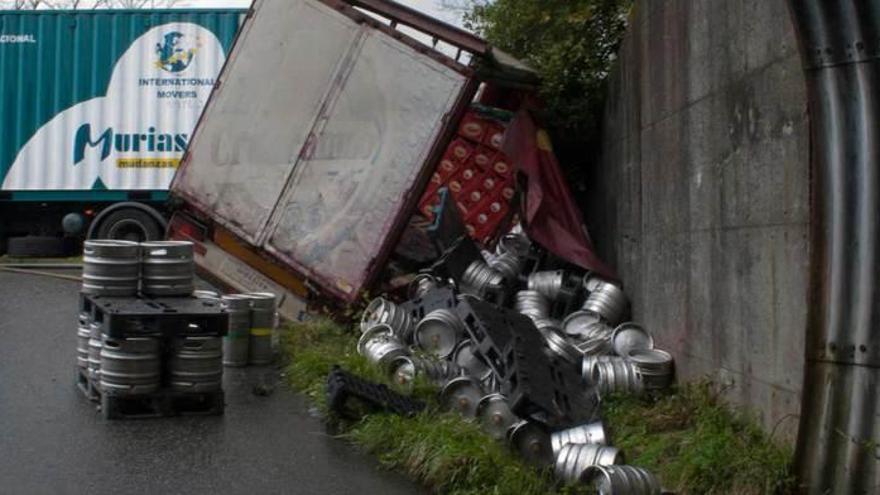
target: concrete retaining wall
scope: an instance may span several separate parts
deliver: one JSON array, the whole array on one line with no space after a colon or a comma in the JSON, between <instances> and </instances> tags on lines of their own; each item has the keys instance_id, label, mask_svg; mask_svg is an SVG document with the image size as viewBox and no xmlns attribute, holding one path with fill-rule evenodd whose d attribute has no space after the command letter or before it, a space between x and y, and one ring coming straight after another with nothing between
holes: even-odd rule
<instances>
[{"instance_id":1,"label":"concrete retaining wall","mask_svg":"<svg viewBox=\"0 0 880 495\"><path fill-rule=\"evenodd\" d=\"M654 331L659 344L675 353L680 378L693 379L707 375L731 386L729 395L735 402L749 406L778 437L795 439L804 359L809 223L809 135L804 82L792 26L784 0L637 0L611 82L605 118L602 156L592 173L587 222L601 255L617 269L633 302L634 317Z\"/></svg>"}]
</instances>

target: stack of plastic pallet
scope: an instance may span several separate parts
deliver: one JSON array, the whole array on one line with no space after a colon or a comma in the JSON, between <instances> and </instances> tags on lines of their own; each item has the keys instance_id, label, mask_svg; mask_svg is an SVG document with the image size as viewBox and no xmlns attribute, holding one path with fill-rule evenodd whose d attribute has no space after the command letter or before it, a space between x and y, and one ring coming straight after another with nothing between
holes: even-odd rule
<instances>
[{"instance_id":1,"label":"stack of plastic pallet","mask_svg":"<svg viewBox=\"0 0 880 495\"><path fill-rule=\"evenodd\" d=\"M186 414L222 414L224 409L223 376L223 338L227 333L229 318L219 299L194 297L193 292L193 247L190 242L166 241L138 243L114 240L92 240L85 243L83 278L80 300L77 357L77 385L89 399L99 403L104 417L108 419L172 416Z\"/></svg>"}]
</instances>

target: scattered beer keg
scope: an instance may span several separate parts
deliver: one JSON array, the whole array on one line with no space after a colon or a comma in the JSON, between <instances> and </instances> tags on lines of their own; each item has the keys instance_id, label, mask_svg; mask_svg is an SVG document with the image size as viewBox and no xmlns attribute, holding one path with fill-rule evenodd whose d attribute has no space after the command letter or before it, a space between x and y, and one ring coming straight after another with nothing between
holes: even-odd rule
<instances>
[{"instance_id":1,"label":"scattered beer keg","mask_svg":"<svg viewBox=\"0 0 880 495\"><path fill-rule=\"evenodd\" d=\"M188 241L150 241L140 243L142 253L141 268L141 290L143 294L155 296L177 296L190 295L194 288L194 277L193 244Z\"/></svg>"},{"instance_id":2,"label":"scattered beer keg","mask_svg":"<svg viewBox=\"0 0 880 495\"><path fill-rule=\"evenodd\" d=\"M590 466L604 466L624 463L623 453L615 447L593 444L583 444L569 443L560 448L556 457L555 470L558 477L570 483L579 481Z\"/></svg>"},{"instance_id":3,"label":"scattered beer keg","mask_svg":"<svg viewBox=\"0 0 880 495\"><path fill-rule=\"evenodd\" d=\"M592 383L593 377L593 369L598 362L609 362L619 357L608 354L603 354L601 355L584 355L582 363L581 373L584 380L588 383Z\"/></svg>"},{"instance_id":4,"label":"scattered beer keg","mask_svg":"<svg viewBox=\"0 0 880 495\"><path fill-rule=\"evenodd\" d=\"M600 355L609 354L612 350L610 338L598 337L587 339L576 344L576 347L586 356Z\"/></svg>"},{"instance_id":5,"label":"scattered beer keg","mask_svg":"<svg viewBox=\"0 0 880 495\"><path fill-rule=\"evenodd\" d=\"M115 339L104 336L100 353L100 388L102 392L112 395L136 395L152 393L159 389L161 372L160 351L160 342L157 338L141 337L136 337L124 339Z\"/></svg>"},{"instance_id":6,"label":"scattered beer keg","mask_svg":"<svg viewBox=\"0 0 880 495\"><path fill-rule=\"evenodd\" d=\"M641 326L632 322L628 322L620 325L614 329L611 337L613 349L618 356L627 357L632 351L641 350L650 350L654 348L654 341L652 336Z\"/></svg>"},{"instance_id":7,"label":"scattered beer keg","mask_svg":"<svg viewBox=\"0 0 880 495\"><path fill-rule=\"evenodd\" d=\"M504 440L510 427L519 420L513 412L512 412L505 396L497 393L493 393L483 397L479 402L477 408L477 418L483 430L493 438L497 440Z\"/></svg>"},{"instance_id":8,"label":"scattered beer keg","mask_svg":"<svg viewBox=\"0 0 880 495\"><path fill-rule=\"evenodd\" d=\"M641 394L644 390L644 385L642 381L642 377L633 363L627 359L617 357L604 362L597 362L592 369L592 378L591 382L596 385L599 394L603 396L612 393Z\"/></svg>"},{"instance_id":9,"label":"scattered beer keg","mask_svg":"<svg viewBox=\"0 0 880 495\"><path fill-rule=\"evenodd\" d=\"M548 300L553 301L557 296L563 284L564 276L563 272L560 270L544 271L533 272L527 276L527 286L528 290L538 292Z\"/></svg>"},{"instance_id":10,"label":"scattered beer keg","mask_svg":"<svg viewBox=\"0 0 880 495\"><path fill-rule=\"evenodd\" d=\"M520 271L522 269L521 260L517 254L513 253L502 253L492 258L492 259L487 265L501 275L505 280L512 281L518 280Z\"/></svg>"},{"instance_id":11,"label":"scattered beer keg","mask_svg":"<svg viewBox=\"0 0 880 495\"><path fill-rule=\"evenodd\" d=\"M273 356L273 348L272 343L276 322L276 298L275 294L264 292L255 292L246 294L251 300L250 327L248 347L248 364L262 365L271 363Z\"/></svg>"},{"instance_id":12,"label":"scattered beer keg","mask_svg":"<svg viewBox=\"0 0 880 495\"><path fill-rule=\"evenodd\" d=\"M188 336L175 339L173 344L169 367L171 389L182 392L208 392L218 390L222 388L223 360L223 346L221 337L211 336Z\"/></svg>"},{"instance_id":13,"label":"scattered beer keg","mask_svg":"<svg viewBox=\"0 0 880 495\"><path fill-rule=\"evenodd\" d=\"M228 324L227 335L223 337L223 365L233 367L240 367L248 364L249 356L249 346L251 327L251 297L243 294L230 294L222 296L221 301L228 314Z\"/></svg>"},{"instance_id":14,"label":"scattered beer keg","mask_svg":"<svg viewBox=\"0 0 880 495\"><path fill-rule=\"evenodd\" d=\"M426 359L414 356L401 356L395 357L389 361L389 367L392 382L405 389L411 389L417 376L423 376L428 380L442 386L452 379L462 375L463 370L454 363L446 361Z\"/></svg>"},{"instance_id":15,"label":"scattered beer keg","mask_svg":"<svg viewBox=\"0 0 880 495\"><path fill-rule=\"evenodd\" d=\"M460 288L463 293L479 297L483 297L488 291L502 286L504 278L501 274L493 269L482 260L474 260L468 267L462 276L460 283Z\"/></svg>"},{"instance_id":16,"label":"scattered beer keg","mask_svg":"<svg viewBox=\"0 0 880 495\"><path fill-rule=\"evenodd\" d=\"M550 308L550 303L542 293L532 290L523 290L516 293L514 308L519 312L534 320L538 318L549 318Z\"/></svg>"},{"instance_id":17,"label":"scattered beer keg","mask_svg":"<svg viewBox=\"0 0 880 495\"><path fill-rule=\"evenodd\" d=\"M552 465L554 460L549 434L542 427L535 423L527 420L522 420L512 425L507 433L508 442L514 450L518 452L526 462L538 467L544 467Z\"/></svg>"},{"instance_id":18,"label":"scattered beer keg","mask_svg":"<svg viewBox=\"0 0 880 495\"><path fill-rule=\"evenodd\" d=\"M470 375L479 379L484 379L491 371L490 367L479 357L473 353L473 346L470 339L463 339L456 347L451 356L451 360Z\"/></svg>"},{"instance_id":19,"label":"scattered beer keg","mask_svg":"<svg viewBox=\"0 0 880 495\"><path fill-rule=\"evenodd\" d=\"M409 299L417 299L422 297L431 290L438 287L440 284L439 280L430 274L423 273L416 276L410 283L407 291Z\"/></svg>"},{"instance_id":20,"label":"scattered beer keg","mask_svg":"<svg viewBox=\"0 0 880 495\"><path fill-rule=\"evenodd\" d=\"M369 361L382 367L388 366L396 357L409 355L409 351L394 335L393 329L388 324L377 324L372 327L362 334L358 342L357 347L358 352L369 360Z\"/></svg>"},{"instance_id":21,"label":"scattered beer keg","mask_svg":"<svg viewBox=\"0 0 880 495\"><path fill-rule=\"evenodd\" d=\"M609 282L604 282L597 285L587 298L582 309L599 315L610 325L617 325L626 307L627 301L625 294L619 286Z\"/></svg>"},{"instance_id":22,"label":"scattered beer keg","mask_svg":"<svg viewBox=\"0 0 880 495\"><path fill-rule=\"evenodd\" d=\"M479 382L471 377L466 376L462 376L449 381L443 388L440 395L439 402L441 406L444 410L457 412L465 418L472 419L476 417L477 407L484 394Z\"/></svg>"},{"instance_id":23,"label":"scattered beer keg","mask_svg":"<svg viewBox=\"0 0 880 495\"><path fill-rule=\"evenodd\" d=\"M661 484L654 474L643 468L625 465L610 465L606 466L592 466L585 470L581 478L596 493L603 495L659 495L663 493Z\"/></svg>"},{"instance_id":24,"label":"scattered beer keg","mask_svg":"<svg viewBox=\"0 0 880 495\"><path fill-rule=\"evenodd\" d=\"M557 327L550 325L538 326L538 328L544 338L548 349L552 355L572 364L576 366L581 363L583 356L581 351L566 339L566 338Z\"/></svg>"},{"instance_id":25,"label":"scattered beer keg","mask_svg":"<svg viewBox=\"0 0 880 495\"><path fill-rule=\"evenodd\" d=\"M568 444L582 444L607 445L607 437L603 423L600 421L590 423L584 424L555 432L551 434L551 444L554 455L558 455L562 447Z\"/></svg>"},{"instance_id":26,"label":"scattered beer keg","mask_svg":"<svg viewBox=\"0 0 880 495\"><path fill-rule=\"evenodd\" d=\"M654 390L667 388L671 384L673 373L673 358L668 352L657 349L637 349L629 352L628 359L639 373L644 384L645 388Z\"/></svg>"},{"instance_id":27,"label":"scattered beer keg","mask_svg":"<svg viewBox=\"0 0 880 495\"><path fill-rule=\"evenodd\" d=\"M408 313L396 304L383 298L379 297L372 300L363 313L360 324L360 329L363 333L369 328L377 324L386 324L390 326L400 341L408 344L412 342L412 332L414 327L414 323Z\"/></svg>"},{"instance_id":28,"label":"scattered beer keg","mask_svg":"<svg viewBox=\"0 0 880 495\"><path fill-rule=\"evenodd\" d=\"M140 271L140 246L134 242L118 240L85 240L83 250L82 293L87 294L105 296L133 296L137 294Z\"/></svg>"},{"instance_id":29,"label":"scattered beer keg","mask_svg":"<svg viewBox=\"0 0 880 495\"><path fill-rule=\"evenodd\" d=\"M512 254L521 258L527 255L531 246L531 242L528 237L520 233L509 233L502 236L496 246L496 254L500 255L507 254Z\"/></svg>"},{"instance_id":30,"label":"scattered beer keg","mask_svg":"<svg viewBox=\"0 0 880 495\"><path fill-rule=\"evenodd\" d=\"M562 325L563 332L568 336L573 338L586 340L595 336L603 329L608 328L601 320L600 316L591 312L581 310L570 314L563 320Z\"/></svg>"},{"instance_id":31,"label":"scattered beer keg","mask_svg":"<svg viewBox=\"0 0 880 495\"><path fill-rule=\"evenodd\" d=\"M555 271L539 271L531 274L528 278L528 289L539 292L551 301L556 300L559 296L564 284L565 273L560 269Z\"/></svg>"},{"instance_id":32,"label":"scattered beer keg","mask_svg":"<svg viewBox=\"0 0 880 495\"><path fill-rule=\"evenodd\" d=\"M582 286L587 293L593 292L598 287L608 282L591 272L587 272L582 279Z\"/></svg>"},{"instance_id":33,"label":"scattered beer keg","mask_svg":"<svg viewBox=\"0 0 880 495\"><path fill-rule=\"evenodd\" d=\"M464 325L455 313L446 309L438 309L429 313L417 323L413 334L415 345L425 352L443 358L450 356L464 333Z\"/></svg>"}]
</instances>

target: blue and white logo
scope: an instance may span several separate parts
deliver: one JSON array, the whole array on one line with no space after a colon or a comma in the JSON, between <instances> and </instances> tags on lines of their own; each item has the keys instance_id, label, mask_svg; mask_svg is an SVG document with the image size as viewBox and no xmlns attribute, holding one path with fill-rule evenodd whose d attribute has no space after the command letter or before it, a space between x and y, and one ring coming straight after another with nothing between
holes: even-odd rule
<instances>
[{"instance_id":1,"label":"blue and white logo","mask_svg":"<svg viewBox=\"0 0 880 495\"><path fill-rule=\"evenodd\" d=\"M185 35L180 32L174 31L164 35L163 42L156 44L156 52L159 58L156 62L156 66L168 72L177 73L184 71L190 65L198 50L198 46L186 46Z\"/></svg>"}]
</instances>

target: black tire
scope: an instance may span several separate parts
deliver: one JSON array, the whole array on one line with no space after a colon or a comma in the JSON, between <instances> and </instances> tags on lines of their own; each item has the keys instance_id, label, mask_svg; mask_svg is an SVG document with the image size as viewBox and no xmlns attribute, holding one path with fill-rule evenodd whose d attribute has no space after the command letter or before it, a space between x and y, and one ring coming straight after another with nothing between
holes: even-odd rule
<instances>
[{"instance_id":1,"label":"black tire","mask_svg":"<svg viewBox=\"0 0 880 495\"><path fill-rule=\"evenodd\" d=\"M12 237L7 239L7 255L15 257L58 257L65 256L67 252L66 246L63 238L59 237L39 236L28 236L24 237Z\"/></svg>"},{"instance_id":2,"label":"black tire","mask_svg":"<svg viewBox=\"0 0 880 495\"><path fill-rule=\"evenodd\" d=\"M111 213L103 219L94 231L93 239L111 239L128 240L137 242L159 240L163 238L164 234L158 222L147 212L132 208L123 208Z\"/></svg>"}]
</instances>

